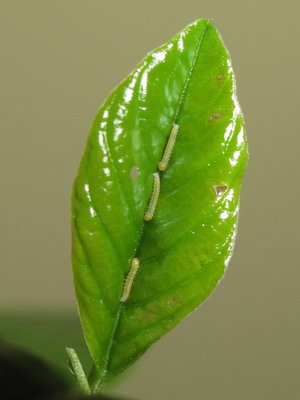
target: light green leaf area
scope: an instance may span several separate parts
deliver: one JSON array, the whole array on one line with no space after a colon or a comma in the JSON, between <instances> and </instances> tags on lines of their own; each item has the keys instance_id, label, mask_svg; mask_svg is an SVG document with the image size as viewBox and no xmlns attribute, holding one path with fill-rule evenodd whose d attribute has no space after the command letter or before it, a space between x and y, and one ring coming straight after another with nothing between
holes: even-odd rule
<instances>
[{"instance_id":1,"label":"light green leaf area","mask_svg":"<svg viewBox=\"0 0 300 400\"><path fill-rule=\"evenodd\" d=\"M172 328L184 317L203 302L222 278L232 252L236 231L240 185L247 159L247 148L243 127L243 117L236 98L234 77L229 56L218 32L210 21L201 19L185 28L164 45L150 53L126 79L112 92L95 117L74 186L72 207L74 279L80 314L86 340L97 369L97 379L101 386L137 359L149 346ZM160 173L161 189L154 217L151 221L143 221L151 197L154 173L163 154L174 123L180 126L167 170ZM139 258L140 264L127 301L121 302L125 280L134 257Z\"/></svg>"}]
</instances>

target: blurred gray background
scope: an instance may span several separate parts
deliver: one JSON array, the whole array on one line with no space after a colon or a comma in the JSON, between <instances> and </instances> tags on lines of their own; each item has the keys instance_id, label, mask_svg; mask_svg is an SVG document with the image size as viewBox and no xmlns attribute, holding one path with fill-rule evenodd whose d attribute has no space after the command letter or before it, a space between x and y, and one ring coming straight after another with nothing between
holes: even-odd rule
<instances>
[{"instance_id":1,"label":"blurred gray background","mask_svg":"<svg viewBox=\"0 0 300 400\"><path fill-rule=\"evenodd\" d=\"M69 202L71 187L94 114L111 89L122 80L147 52L166 41L187 24L200 17L211 18L220 31L231 54L237 79L239 99L245 115L250 153L250 160L242 190L239 232L234 255L226 277L208 301L153 347L114 389L114 393L142 400L185 399L292 400L300 399L299 354L299 246L299 74L300 68L299 45L299 23L300 3L296 1L179 1L23 0L0 1L0 142L1 221L0 240L0 312L39 312L46 316L47 311L75 313L76 307L71 278L69 214ZM31 321L23 317L22 325L27 328Z\"/></svg>"}]
</instances>

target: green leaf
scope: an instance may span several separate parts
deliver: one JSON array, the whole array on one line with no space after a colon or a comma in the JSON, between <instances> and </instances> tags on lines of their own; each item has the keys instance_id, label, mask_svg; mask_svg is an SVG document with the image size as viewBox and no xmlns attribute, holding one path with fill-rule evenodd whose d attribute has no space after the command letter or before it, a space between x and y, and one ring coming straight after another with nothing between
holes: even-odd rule
<instances>
[{"instance_id":1,"label":"green leaf","mask_svg":"<svg viewBox=\"0 0 300 400\"><path fill-rule=\"evenodd\" d=\"M223 275L232 252L236 230L240 185L247 158L247 148L243 128L243 118L236 98L234 78L229 56L217 31L211 22L201 19L185 28L167 43L149 54L138 66L110 95L96 115L74 186L72 207L74 279L80 314L86 340L96 367L94 373L95 391L137 359L152 344L201 303L211 292ZM143 220L151 196L154 173L163 154L174 123L180 126L167 170L160 173L161 189L153 221ZM124 284L134 257L139 258L140 264L127 301L121 302Z\"/></svg>"},{"instance_id":2,"label":"green leaf","mask_svg":"<svg viewBox=\"0 0 300 400\"><path fill-rule=\"evenodd\" d=\"M46 310L24 312L18 311L6 311L2 310L0 313L0 338L21 347L23 347L48 360L55 365L57 365L71 382L73 381L66 367L67 362L66 355L62 350L67 344L75 348L79 352L81 361L85 367L90 367L90 361L81 332L78 316L72 312L62 310L60 311L56 310L52 311Z\"/></svg>"},{"instance_id":3,"label":"green leaf","mask_svg":"<svg viewBox=\"0 0 300 400\"><path fill-rule=\"evenodd\" d=\"M58 396L50 397L48 397L42 400L138 400L136 399L129 399L128 397L124 398L118 398L109 396L103 396L99 394L91 395L82 394L73 392L72 392ZM25 399L28 400L30 399Z\"/></svg>"},{"instance_id":4,"label":"green leaf","mask_svg":"<svg viewBox=\"0 0 300 400\"><path fill-rule=\"evenodd\" d=\"M47 396L60 394L70 390L71 388L69 384L62 375L58 369L32 354L22 349L4 342L0 341L0 399L11 400L23 399L30 400L41 399Z\"/></svg>"},{"instance_id":5,"label":"green leaf","mask_svg":"<svg viewBox=\"0 0 300 400\"><path fill-rule=\"evenodd\" d=\"M133 400L133 399L125 398L119 398L108 396L110 397L99 395L101 394L91 395L86 395L78 393L71 392L60 396L55 396L50 398L48 397L42 400ZM134 400L138 400L136 399L134 399ZM30 399L25 399L28 400Z\"/></svg>"}]
</instances>

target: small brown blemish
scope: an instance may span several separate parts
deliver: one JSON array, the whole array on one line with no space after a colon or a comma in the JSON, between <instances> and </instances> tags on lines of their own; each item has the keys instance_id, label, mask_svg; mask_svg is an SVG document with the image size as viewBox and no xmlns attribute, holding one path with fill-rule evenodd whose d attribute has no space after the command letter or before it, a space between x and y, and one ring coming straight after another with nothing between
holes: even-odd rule
<instances>
[{"instance_id":1,"label":"small brown blemish","mask_svg":"<svg viewBox=\"0 0 300 400\"><path fill-rule=\"evenodd\" d=\"M221 73L222 74L217 75L216 79L218 83L222 81L223 81L224 77L225 76Z\"/></svg>"},{"instance_id":2,"label":"small brown blemish","mask_svg":"<svg viewBox=\"0 0 300 400\"><path fill-rule=\"evenodd\" d=\"M221 185L215 185L213 186L214 188L215 193L217 197L218 198L219 198L227 191L228 187L227 185L223 184Z\"/></svg>"},{"instance_id":3,"label":"small brown blemish","mask_svg":"<svg viewBox=\"0 0 300 400\"><path fill-rule=\"evenodd\" d=\"M175 295L173 296L166 301L166 305L171 306L169 307L173 307L175 306L181 302L181 298L179 296Z\"/></svg>"},{"instance_id":4,"label":"small brown blemish","mask_svg":"<svg viewBox=\"0 0 300 400\"><path fill-rule=\"evenodd\" d=\"M157 317L157 313L158 311L156 307L150 307L147 311L147 313L145 315L145 319L147 320L154 321Z\"/></svg>"},{"instance_id":5,"label":"small brown blemish","mask_svg":"<svg viewBox=\"0 0 300 400\"><path fill-rule=\"evenodd\" d=\"M150 321L154 321L156 317L156 315L152 313L149 313L145 314L145 319Z\"/></svg>"},{"instance_id":6,"label":"small brown blemish","mask_svg":"<svg viewBox=\"0 0 300 400\"><path fill-rule=\"evenodd\" d=\"M217 120L221 118L221 114L219 113L215 113L209 118L209 122L212 122Z\"/></svg>"},{"instance_id":7,"label":"small brown blemish","mask_svg":"<svg viewBox=\"0 0 300 400\"><path fill-rule=\"evenodd\" d=\"M168 300L166 303L166 305L171 306L171 307L175 305L174 301L172 300Z\"/></svg>"},{"instance_id":8,"label":"small brown blemish","mask_svg":"<svg viewBox=\"0 0 300 400\"><path fill-rule=\"evenodd\" d=\"M133 166L130 171L130 176L132 180L133 180L137 179L139 171L138 172L138 168L137 166Z\"/></svg>"}]
</instances>

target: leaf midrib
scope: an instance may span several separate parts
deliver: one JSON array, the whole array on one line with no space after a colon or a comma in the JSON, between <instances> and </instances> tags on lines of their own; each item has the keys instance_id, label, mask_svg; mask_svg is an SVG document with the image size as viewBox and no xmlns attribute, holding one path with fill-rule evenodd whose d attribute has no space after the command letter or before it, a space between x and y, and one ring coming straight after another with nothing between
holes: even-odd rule
<instances>
[{"instance_id":1,"label":"leaf midrib","mask_svg":"<svg viewBox=\"0 0 300 400\"><path fill-rule=\"evenodd\" d=\"M96 392L102 391L106 376L109 369L108 367L110 362L111 356L117 330L122 313L126 306L126 303L121 303L121 301L116 314L115 322L110 339L107 351L105 358L104 365L103 369L98 380L94 386L93 391ZM190 69L186 78L184 86L181 93L179 103L174 117L173 124L178 123L180 113L181 113L186 96L191 80L200 52L202 44L206 34L209 23L207 20L204 27L196 49L194 58ZM144 223L136 249L136 253L137 253L143 238L144 233L146 224Z\"/></svg>"}]
</instances>

